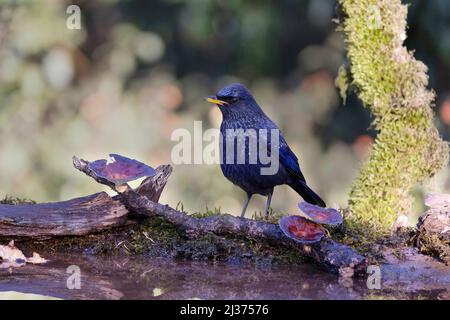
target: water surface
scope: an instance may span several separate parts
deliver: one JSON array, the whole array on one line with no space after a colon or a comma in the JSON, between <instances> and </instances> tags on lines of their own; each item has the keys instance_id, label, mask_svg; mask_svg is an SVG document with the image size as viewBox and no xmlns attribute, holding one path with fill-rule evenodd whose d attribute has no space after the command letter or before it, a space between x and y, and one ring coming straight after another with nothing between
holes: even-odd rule
<instances>
[{"instance_id":1,"label":"water surface","mask_svg":"<svg viewBox=\"0 0 450 320\"><path fill-rule=\"evenodd\" d=\"M363 299L377 296L385 298L405 298L405 296L392 291L368 290L365 279L348 279L320 270L315 265L309 264L289 266L259 267L255 266L227 265L222 263L177 261L161 259L151 259L144 257L111 257L76 255L58 255L44 265L28 265L18 268L0 269L0 291L14 291L46 295L66 299L270 299ZM69 289L74 286L73 275L67 272L68 266L78 266L80 271L80 289Z\"/></svg>"},{"instance_id":2,"label":"water surface","mask_svg":"<svg viewBox=\"0 0 450 320\"><path fill-rule=\"evenodd\" d=\"M353 280L353 284L344 283L335 275L319 270L313 265L266 267L227 265L221 263L177 261L160 259L150 259L142 257L112 257L68 255L55 257L45 265L28 265L17 268L0 270L0 291L18 291L28 293L43 294L65 299L236 299L358 299L364 291L365 282ZM80 289L68 289L75 284L73 276L69 279L72 273L67 273L67 268L73 264L80 268Z\"/></svg>"}]
</instances>

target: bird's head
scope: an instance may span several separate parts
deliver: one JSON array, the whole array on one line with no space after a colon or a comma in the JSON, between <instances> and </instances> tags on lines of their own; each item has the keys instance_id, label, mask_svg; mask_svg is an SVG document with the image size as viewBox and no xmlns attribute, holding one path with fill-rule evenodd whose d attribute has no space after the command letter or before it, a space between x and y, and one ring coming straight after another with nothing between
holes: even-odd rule
<instances>
[{"instance_id":1,"label":"bird's head","mask_svg":"<svg viewBox=\"0 0 450 320\"><path fill-rule=\"evenodd\" d=\"M207 101L216 105L220 108L222 112L233 109L235 110L240 109L244 110L250 108L254 105L257 105L253 97L247 88L243 85L238 83L234 83L227 86L218 91L217 95L206 98L206 102Z\"/></svg>"}]
</instances>

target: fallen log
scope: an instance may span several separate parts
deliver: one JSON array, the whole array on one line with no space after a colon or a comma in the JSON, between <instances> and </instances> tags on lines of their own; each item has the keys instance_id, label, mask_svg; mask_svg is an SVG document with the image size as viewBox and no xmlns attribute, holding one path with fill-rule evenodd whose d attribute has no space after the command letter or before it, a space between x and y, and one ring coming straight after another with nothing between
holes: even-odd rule
<instances>
[{"instance_id":1,"label":"fallen log","mask_svg":"<svg viewBox=\"0 0 450 320\"><path fill-rule=\"evenodd\" d=\"M329 238L326 238L314 244L299 244L284 235L278 225L260 220L252 220L234 216L227 214L217 214L203 218L197 218L187 215L168 206L153 202L145 197L139 195L131 189L121 194L122 201L131 211L150 217L160 216L164 218L175 226L188 237L194 239L202 236L208 233L212 233L219 236L227 236L240 237L252 240L263 241L267 242L273 245L284 245L300 251L306 256L310 257L317 263L321 264L327 268L336 271L343 268L351 268L358 272L365 272L366 263L365 258L348 246L338 243Z\"/></svg>"},{"instance_id":2,"label":"fallen log","mask_svg":"<svg viewBox=\"0 0 450 320\"><path fill-rule=\"evenodd\" d=\"M90 169L88 161L74 157L73 161L74 167L100 183L109 186L118 193L118 198L132 213L149 217L162 217L172 224L188 238L197 238L209 233L219 236L227 236L240 237L252 240L263 241L271 244L288 246L296 250L300 250L304 255L311 258L317 263L332 271L348 275L365 272L367 261L364 257L351 248L327 238L313 244L299 244L285 236L278 225L264 221L247 219L226 214L218 214L203 218L197 218L151 200L146 194L153 195L152 179L147 178L138 189L134 190L126 184L117 185L112 182L97 175L94 171Z\"/></svg>"},{"instance_id":3,"label":"fallen log","mask_svg":"<svg viewBox=\"0 0 450 320\"><path fill-rule=\"evenodd\" d=\"M75 168L81 171L99 183L108 186L118 193L113 198L103 192L88 196L60 202L39 204L5 205L0 206L0 238L39 240L68 236L80 236L97 233L136 222L136 217L153 218L161 218L173 225L180 234L187 240L198 239L206 235L212 235L218 237L245 239L268 244L275 247L281 247L298 252L331 271L340 273L346 276L363 273L367 264L366 258L348 246L338 243L327 237L316 243L310 244L300 244L285 236L277 224L265 221L248 219L225 214L217 214L201 218L194 217L174 209L169 206L158 203L161 194L172 171L171 166L165 165L157 167L155 175L147 178L134 190L126 183L117 184L98 174L89 166L90 162L74 157L73 162Z\"/></svg>"},{"instance_id":4,"label":"fallen log","mask_svg":"<svg viewBox=\"0 0 450 320\"><path fill-rule=\"evenodd\" d=\"M0 237L43 239L47 239L58 236L62 236L85 235L91 233L98 232L126 224L128 211L120 201L114 200L105 192L101 192L89 196L73 199L67 201L37 204L14 205L0 204Z\"/></svg>"}]
</instances>

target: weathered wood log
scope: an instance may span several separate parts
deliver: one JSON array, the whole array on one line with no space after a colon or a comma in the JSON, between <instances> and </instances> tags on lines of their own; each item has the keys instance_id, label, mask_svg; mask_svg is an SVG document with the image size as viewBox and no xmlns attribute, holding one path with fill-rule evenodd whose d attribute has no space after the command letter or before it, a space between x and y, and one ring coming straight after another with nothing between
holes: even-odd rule
<instances>
[{"instance_id":1,"label":"weathered wood log","mask_svg":"<svg viewBox=\"0 0 450 320\"><path fill-rule=\"evenodd\" d=\"M0 205L0 237L22 238L45 239L57 236L82 235L101 231L126 224L128 211L120 201L114 200L104 192L88 196L60 202L36 204L16 205Z\"/></svg>"},{"instance_id":2,"label":"weathered wood log","mask_svg":"<svg viewBox=\"0 0 450 320\"><path fill-rule=\"evenodd\" d=\"M187 238L196 239L208 234L255 240L300 251L304 256L309 257L317 263L335 272L343 271L347 274L355 272L359 273L365 271L366 259L351 248L327 238L314 244L302 245L286 237L277 224L259 220L253 220L234 216L227 214L218 214L203 218L194 217L157 202L171 172L172 168L167 165L157 167L155 176L145 179L139 187L134 190L127 184L117 185L109 180L99 176L91 170L87 161L74 157L73 162L75 168L83 172L101 184L111 187L119 194L112 198L105 193L100 193L89 196L56 203L17 205L0 205L0 237L35 239L46 239L59 236L70 236L90 234L125 225L131 221L130 214L145 217L161 217L175 226L179 232Z\"/></svg>"},{"instance_id":3,"label":"weathered wood log","mask_svg":"<svg viewBox=\"0 0 450 320\"><path fill-rule=\"evenodd\" d=\"M58 236L72 236L96 233L116 227L120 227L132 222L128 217L128 210L119 200L117 196L112 198L104 192L60 202L37 204L28 204L14 205L0 204L0 237L18 239L31 239L40 240L52 238ZM162 191L172 170L171 166L163 165L156 168L156 175L145 179L141 186L135 190L138 194L144 194L154 201L158 201Z\"/></svg>"},{"instance_id":4,"label":"weathered wood log","mask_svg":"<svg viewBox=\"0 0 450 320\"><path fill-rule=\"evenodd\" d=\"M309 257L326 268L336 272L342 271L359 273L364 272L367 262L364 257L349 247L338 243L329 238L313 244L303 245L299 244L285 236L278 225L264 221L247 219L226 214L218 214L203 218L197 218L178 211L168 206L152 201L146 194L153 195L150 179L145 180L138 189L134 190L125 184L119 186L99 176L89 168L89 162L74 157L73 161L74 167L100 183L108 186L119 193L118 197L128 209L136 214L151 217L162 217L174 225L189 238L196 238L209 233L221 236L231 236L267 242L273 244L289 246L301 251L305 256Z\"/></svg>"},{"instance_id":5,"label":"weathered wood log","mask_svg":"<svg viewBox=\"0 0 450 320\"><path fill-rule=\"evenodd\" d=\"M172 167L169 165L161 165L156 168L156 175L151 177L147 177L135 191L139 194L146 196L150 200L154 202L158 202L161 194L166 184L169 177L172 172Z\"/></svg>"},{"instance_id":6,"label":"weathered wood log","mask_svg":"<svg viewBox=\"0 0 450 320\"><path fill-rule=\"evenodd\" d=\"M284 235L278 225L260 220L253 220L234 216L227 214L217 214L203 218L197 218L187 215L172 208L152 201L130 189L121 194L122 202L130 209L134 212L151 217L159 216L163 217L174 225L189 238L197 238L208 233L210 233L220 236L227 236L240 237L253 240L264 241L274 245L283 245L291 247L296 250L300 250L304 255L311 258L316 262L333 271L338 272L344 268L350 268L358 273L365 272L366 262L364 257L351 248L327 238L313 244L299 244Z\"/></svg>"}]
</instances>

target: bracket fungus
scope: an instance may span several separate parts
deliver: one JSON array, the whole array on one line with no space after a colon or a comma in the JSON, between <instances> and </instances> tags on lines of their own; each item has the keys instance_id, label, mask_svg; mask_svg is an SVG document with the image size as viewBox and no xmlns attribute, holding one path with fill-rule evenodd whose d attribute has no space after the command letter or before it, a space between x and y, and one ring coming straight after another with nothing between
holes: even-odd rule
<instances>
[{"instance_id":1,"label":"bracket fungus","mask_svg":"<svg viewBox=\"0 0 450 320\"><path fill-rule=\"evenodd\" d=\"M97 175L97 176L115 184L116 186L124 184L130 181L136 180L143 177L150 177L155 175L156 171L151 167L139 161L116 154L110 154L111 161L103 159L97 160L89 163L87 167Z\"/></svg>"},{"instance_id":2,"label":"bracket fungus","mask_svg":"<svg viewBox=\"0 0 450 320\"><path fill-rule=\"evenodd\" d=\"M325 229L320 225L303 217L299 216L292 215L280 218L279 225L284 234L288 237L300 243L306 244L307 243L312 243L320 241L325 234Z\"/></svg>"},{"instance_id":3,"label":"bracket fungus","mask_svg":"<svg viewBox=\"0 0 450 320\"><path fill-rule=\"evenodd\" d=\"M325 234L325 228L321 225L328 225L335 226L342 223L342 216L336 209L330 208L324 208L304 202L302 202L297 205L306 216L304 217L296 215L286 216L280 219L279 225L284 234L288 237L300 243L312 243L320 241Z\"/></svg>"},{"instance_id":4,"label":"bracket fungus","mask_svg":"<svg viewBox=\"0 0 450 320\"><path fill-rule=\"evenodd\" d=\"M323 208L306 202L302 202L298 204L299 209L305 214L307 218L317 223L322 224L333 226L336 226L342 223L343 221L341 213L337 210L333 208Z\"/></svg>"}]
</instances>

